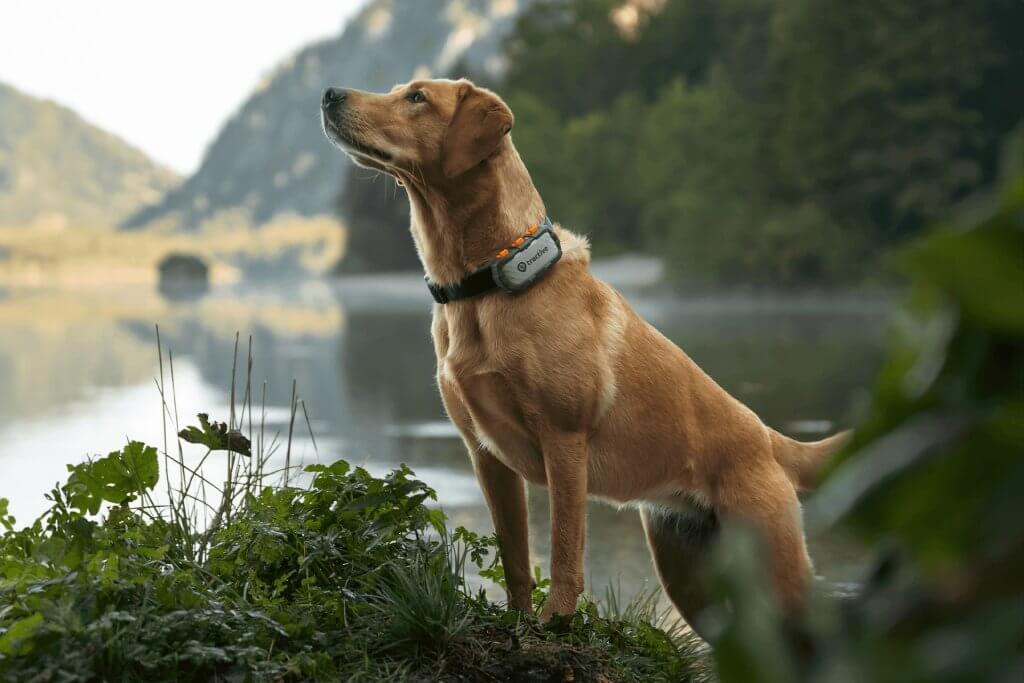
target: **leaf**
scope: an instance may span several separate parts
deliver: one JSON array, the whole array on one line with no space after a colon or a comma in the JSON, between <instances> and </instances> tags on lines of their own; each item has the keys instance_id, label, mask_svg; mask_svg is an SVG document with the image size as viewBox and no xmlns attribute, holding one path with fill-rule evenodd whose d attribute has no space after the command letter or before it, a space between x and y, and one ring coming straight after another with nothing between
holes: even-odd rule
<instances>
[{"instance_id":1,"label":"leaf","mask_svg":"<svg viewBox=\"0 0 1024 683\"><path fill-rule=\"evenodd\" d=\"M152 489L159 480L159 468L157 450L138 441L132 441L121 451L115 451L103 458L69 466L70 475L63 489L72 507L95 515L104 501L117 504L133 501L138 493Z\"/></svg>"},{"instance_id":2,"label":"leaf","mask_svg":"<svg viewBox=\"0 0 1024 683\"><path fill-rule=\"evenodd\" d=\"M7 631L0 636L0 654L11 655L21 655L30 652L32 648L30 640L43 624L43 615L38 612L14 622Z\"/></svg>"},{"instance_id":3,"label":"leaf","mask_svg":"<svg viewBox=\"0 0 1024 683\"><path fill-rule=\"evenodd\" d=\"M346 509L356 511L371 507L380 505L394 498L393 494L385 493L374 493L362 497L353 501L346 506Z\"/></svg>"},{"instance_id":4,"label":"leaf","mask_svg":"<svg viewBox=\"0 0 1024 683\"><path fill-rule=\"evenodd\" d=\"M140 554L149 559L154 560L163 560L166 556L171 546L165 544L155 548L147 547L139 547L138 550Z\"/></svg>"},{"instance_id":5,"label":"leaf","mask_svg":"<svg viewBox=\"0 0 1024 683\"><path fill-rule=\"evenodd\" d=\"M201 427L190 426L180 431L178 436L187 442L206 446L210 451L221 450L233 452L245 456L251 456L251 441L237 430L229 429L226 423L220 422L210 422L207 414L201 413L197 415Z\"/></svg>"},{"instance_id":6,"label":"leaf","mask_svg":"<svg viewBox=\"0 0 1024 683\"><path fill-rule=\"evenodd\" d=\"M843 465L828 478L806 506L807 528L812 535L822 533L840 520L879 486L932 456L964 432L971 422L967 418L955 415L925 415L918 417L899 429L879 438L860 452L858 457Z\"/></svg>"},{"instance_id":7,"label":"leaf","mask_svg":"<svg viewBox=\"0 0 1024 683\"><path fill-rule=\"evenodd\" d=\"M974 230L965 232L940 232L911 250L905 257L911 266L923 271L934 284L956 299L965 313L982 324L1011 333L1024 333L1024 310L1019 297L1020 287L1014 288L1011 283L1024 283L1024 233L1013 225L1013 221L1008 211L1004 215Z\"/></svg>"},{"instance_id":8,"label":"leaf","mask_svg":"<svg viewBox=\"0 0 1024 683\"><path fill-rule=\"evenodd\" d=\"M0 524L6 531L13 531L16 519L8 513L9 500L5 498L0 498Z\"/></svg>"},{"instance_id":9,"label":"leaf","mask_svg":"<svg viewBox=\"0 0 1024 683\"><path fill-rule=\"evenodd\" d=\"M135 476L138 483L146 490L153 488L159 480L159 467L158 456L156 448L137 441L132 441L121 452L123 463L129 472Z\"/></svg>"},{"instance_id":10,"label":"leaf","mask_svg":"<svg viewBox=\"0 0 1024 683\"><path fill-rule=\"evenodd\" d=\"M439 508L437 509L431 509L427 511L427 517L428 521L435 531L440 535L444 534L445 530L446 514Z\"/></svg>"}]
</instances>

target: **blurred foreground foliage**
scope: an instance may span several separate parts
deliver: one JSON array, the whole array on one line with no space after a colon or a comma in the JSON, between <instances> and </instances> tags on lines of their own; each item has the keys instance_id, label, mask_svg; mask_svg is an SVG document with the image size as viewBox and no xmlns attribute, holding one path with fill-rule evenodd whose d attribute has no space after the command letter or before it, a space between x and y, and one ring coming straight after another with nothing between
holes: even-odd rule
<instances>
[{"instance_id":1,"label":"blurred foreground foliage","mask_svg":"<svg viewBox=\"0 0 1024 683\"><path fill-rule=\"evenodd\" d=\"M506 611L467 587L464 573L469 562L499 581L502 573L493 559L495 541L462 529L447 532L442 511L426 505L436 494L404 466L379 479L343 461L305 468L313 481L306 487L262 485L262 467L248 468L225 488L212 522L204 527L185 511L184 504L208 505L198 492L216 488L208 479L170 496L170 507L153 501L160 471L158 449L134 442L106 457L70 467L69 481L49 492L52 508L29 527L19 528L0 498L0 681L274 680L703 681L707 676L707 658L694 639L653 626L653 602L641 602L605 619L589 601L575 614L545 629L533 615ZM205 422L188 433L220 449L221 424ZM186 481L196 483L203 474L187 470Z\"/></svg>"},{"instance_id":2,"label":"blurred foreground foliage","mask_svg":"<svg viewBox=\"0 0 1024 683\"><path fill-rule=\"evenodd\" d=\"M718 588L735 609L722 623L715 651L723 681L1007 681L1024 679L1024 304L1024 137L1017 134L1008 149L1006 181L997 196L971 203L961 224L943 225L900 253L900 261L914 279L909 303L897 321L897 338L874 390L870 413L805 510L811 531L817 532L842 525L859 534L871 547L880 548L875 568L856 597L840 601L816 595L802 628L804 643L793 649L792 630L766 596L753 541L741 532L724 538Z\"/></svg>"},{"instance_id":3,"label":"blurred foreground foliage","mask_svg":"<svg viewBox=\"0 0 1024 683\"><path fill-rule=\"evenodd\" d=\"M591 236L597 253L642 249L667 256L672 277L685 286L742 285L800 286L845 284L878 278L878 254L913 237L966 196L994 180L1000 146L1024 115L1024 90L1018 86L1024 67L1024 4L1016 0L866 0L540 0L525 11L508 45L508 75L498 89L516 112L515 141L554 219Z\"/></svg>"}]
</instances>

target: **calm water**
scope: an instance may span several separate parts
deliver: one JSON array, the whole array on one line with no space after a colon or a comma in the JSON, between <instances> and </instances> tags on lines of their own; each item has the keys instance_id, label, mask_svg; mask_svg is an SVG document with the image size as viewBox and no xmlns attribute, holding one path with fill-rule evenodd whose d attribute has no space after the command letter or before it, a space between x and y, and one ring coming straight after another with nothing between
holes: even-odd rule
<instances>
[{"instance_id":1,"label":"calm water","mask_svg":"<svg viewBox=\"0 0 1024 683\"><path fill-rule=\"evenodd\" d=\"M177 402L182 421L200 411L226 420L235 332L241 332L243 348L251 334L255 360L253 379L267 382L268 433L286 430L292 378L308 408L317 445L298 429L292 453L308 462L346 458L379 474L404 461L436 490L453 523L489 532L490 523L469 462L444 415L434 384L427 295L418 276L393 276L218 290L197 301L176 303L144 289L67 292L0 292L0 496L10 498L12 513L25 524L46 508L43 493L66 475L65 464L119 448L127 438L162 444L154 323L159 323L164 346L173 349ZM880 361L885 305L858 301L704 299L695 301L643 295L625 290L640 312L685 350L719 382L758 412L768 423L795 435L811 438L850 417ZM653 577L637 514L594 503L590 508L587 570L591 589L600 594L609 581L618 582L629 593ZM839 538L813 538L812 552L820 572L834 581L854 580L861 572L860 554ZM545 489L529 491L534 561L546 567L549 529Z\"/></svg>"}]
</instances>

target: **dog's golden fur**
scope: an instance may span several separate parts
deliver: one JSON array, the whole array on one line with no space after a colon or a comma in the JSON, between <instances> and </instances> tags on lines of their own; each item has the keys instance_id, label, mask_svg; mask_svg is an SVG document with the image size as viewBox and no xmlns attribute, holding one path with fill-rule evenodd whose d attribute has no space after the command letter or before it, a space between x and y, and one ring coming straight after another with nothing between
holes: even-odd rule
<instances>
[{"instance_id":1,"label":"dog's golden fur","mask_svg":"<svg viewBox=\"0 0 1024 683\"><path fill-rule=\"evenodd\" d=\"M531 581L524 481L548 486L550 496L552 585L542 616L572 612L584 583L585 500L590 496L639 507L659 575L671 599L691 624L704 606L699 573L719 519L736 517L754 524L766 539L775 586L784 605L799 607L811 572L803 536L797 490L811 485L820 462L837 446L839 436L807 445L778 434L707 376L684 352L636 314L621 294L591 274L587 240L556 226L565 254L541 281L519 295L489 295L435 306L432 331L437 360L437 379L446 409L463 437L488 504L500 544L512 607L529 608ZM412 207L411 230L425 270L432 280L446 285L460 280L545 216L545 206L511 140L512 113L497 96L466 81L415 81L382 95L350 91L336 108L324 107L326 133L360 164L392 174L407 190Z\"/></svg>"}]
</instances>

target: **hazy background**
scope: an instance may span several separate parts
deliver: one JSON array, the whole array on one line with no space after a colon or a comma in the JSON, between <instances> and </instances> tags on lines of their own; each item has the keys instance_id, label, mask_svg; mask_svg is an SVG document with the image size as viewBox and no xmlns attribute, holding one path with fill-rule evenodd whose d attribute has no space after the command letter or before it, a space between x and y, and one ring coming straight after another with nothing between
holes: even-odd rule
<instances>
[{"instance_id":1,"label":"hazy background","mask_svg":"<svg viewBox=\"0 0 1024 683\"><path fill-rule=\"evenodd\" d=\"M367 2L210 3L14 1L0 5L0 491L23 522L44 508L42 492L64 475L64 463L118 448L127 437L161 443L154 324L174 356L178 408L184 422L200 410L226 420L235 334L245 353L251 336L256 384L267 382L269 431L284 430L293 378L309 411L316 442L300 433L295 450L307 460L346 458L380 471L406 461L433 487L456 522L487 530L489 523L469 465L437 399L428 327L430 305L407 230L408 210L401 188L353 165L323 138L318 119L319 94L329 84L381 90L416 76L468 76L501 92L517 115L513 136L555 220L592 238L597 272L622 289L639 310L723 384L779 429L809 439L852 421L879 360L889 302L901 285L888 266L888 255L995 177L1000 149L1024 112L1023 3L1013 0L898 0L851 3L834 0L379 0ZM597 586L619 578L631 590L651 577L635 513L594 506L588 533L617 539L615 544L591 544L588 569ZM856 578L860 553L841 542L817 540L813 550L820 569L835 582ZM536 560L546 555L546 497L531 490Z\"/></svg>"},{"instance_id":2,"label":"hazy background","mask_svg":"<svg viewBox=\"0 0 1024 683\"><path fill-rule=\"evenodd\" d=\"M359 0L304 0L289 4L273 3L257 4L233 0L212 3L190 0L172 3L140 3L127 0L80 2L73 0L9 0L0 11L0 80L32 96L54 100L145 152L153 161L183 175L195 172L207 147L227 119L285 57L315 41L335 37L347 18L364 3Z\"/></svg>"}]
</instances>

